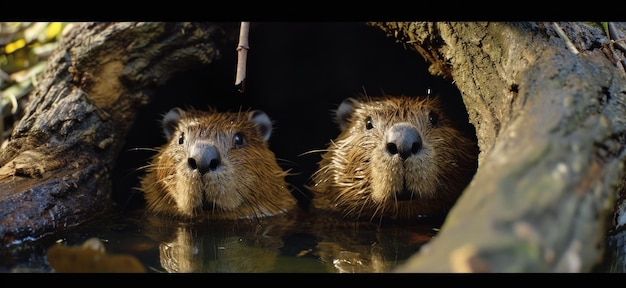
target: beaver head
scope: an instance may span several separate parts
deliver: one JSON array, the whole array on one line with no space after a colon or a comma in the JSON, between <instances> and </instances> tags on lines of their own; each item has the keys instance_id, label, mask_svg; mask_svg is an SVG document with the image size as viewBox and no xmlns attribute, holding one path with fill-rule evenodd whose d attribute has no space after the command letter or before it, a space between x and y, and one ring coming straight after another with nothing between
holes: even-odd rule
<instances>
[{"instance_id":1,"label":"beaver head","mask_svg":"<svg viewBox=\"0 0 626 288\"><path fill-rule=\"evenodd\" d=\"M264 112L258 110L245 112L226 112L191 110L185 111L179 108L174 108L167 113L162 120L163 130L168 142L161 147L148 166L140 188L144 193L149 211L185 218L203 217L222 219L255 218L276 215L292 209L296 204L296 200L288 189L284 178L288 173L280 168L273 153L269 148L268 141L272 131L272 122Z\"/></svg>"},{"instance_id":2,"label":"beaver head","mask_svg":"<svg viewBox=\"0 0 626 288\"><path fill-rule=\"evenodd\" d=\"M445 215L471 180L477 168L477 142L458 129L444 112L437 97L387 96L377 98L349 98L343 101L336 111L336 120L341 130L340 135L330 143L319 164L319 169L313 175L313 185L309 187L313 194L312 208L331 210L350 218L374 218L409 219L431 215Z\"/></svg>"}]
</instances>

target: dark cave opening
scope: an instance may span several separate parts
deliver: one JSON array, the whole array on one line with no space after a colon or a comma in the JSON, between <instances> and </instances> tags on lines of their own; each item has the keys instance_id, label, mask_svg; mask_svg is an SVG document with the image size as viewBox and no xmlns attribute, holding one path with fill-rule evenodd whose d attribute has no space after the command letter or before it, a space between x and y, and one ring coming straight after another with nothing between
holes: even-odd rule
<instances>
[{"instance_id":1,"label":"dark cave opening","mask_svg":"<svg viewBox=\"0 0 626 288\"><path fill-rule=\"evenodd\" d=\"M155 147L165 143L159 124L162 115L173 106L201 108L212 106L220 110L231 110L259 109L266 112L275 124L269 143L281 166L293 174L285 179L292 187L292 191L303 207L307 207L309 194L305 188L320 159L320 153L307 152L324 149L340 130L333 121L332 112L343 99L361 94L376 96L383 94L400 95L426 95L430 88L431 94L444 93L447 106L454 111L450 114L460 116L456 120L474 135L473 127L468 123L467 116L460 93L452 83L428 74L428 63L416 52L408 50L378 29L359 22L252 22L250 33L247 71L244 93L238 92L234 84L237 55L234 43L232 49L224 48L221 60L208 66L191 69L176 76L158 91L152 102L140 111L120 153L113 178L113 198L120 206L132 208L142 203L141 195L134 187L138 187L138 178L143 172L138 168L148 163L150 157L154 152L139 148Z\"/></svg>"}]
</instances>

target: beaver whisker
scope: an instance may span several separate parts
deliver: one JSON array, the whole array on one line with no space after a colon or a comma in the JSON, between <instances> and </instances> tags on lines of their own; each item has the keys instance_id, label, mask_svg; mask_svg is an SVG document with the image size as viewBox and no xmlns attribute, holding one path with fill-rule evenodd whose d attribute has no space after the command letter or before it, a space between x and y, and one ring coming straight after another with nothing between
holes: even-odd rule
<instances>
[{"instance_id":1,"label":"beaver whisker","mask_svg":"<svg viewBox=\"0 0 626 288\"><path fill-rule=\"evenodd\" d=\"M290 190L292 190L292 194L296 194L293 192L297 192L299 197L300 196L303 200L304 199L310 200L310 196L306 193L297 187L293 186L290 185Z\"/></svg>"},{"instance_id":2,"label":"beaver whisker","mask_svg":"<svg viewBox=\"0 0 626 288\"><path fill-rule=\"evenodd\" d=\"M385 214L385 208L388 206L384 204L386 203L384 202L383 202L376 205L375 206L374 212L372 212L369 221L371 221L379 214L381 219L383 214L384 216Z\"/></svg>"},{"instance_id":3,"label":"beaver whisker","mask_svg":"<svg viewBox=\"0 0 626 288\"><path fill-rule=\"evenodd\" d=\"M274 206L272 207L278 210L281 210L281 208L274 205L271 201L267 201L267 199L262 199L262 201L252 201L252 199L247 198L243 201L247 204L245 205L250 208L250 210L254 211L251 213L246 213L246 215L242 215L242 217L250 219L251 218L255 219L259 219L272 215L267 215L267 211L266 213L259 203L261 202L266 203L266 206Z\"/></svg>"},{"instance_id":4,"label":"beaver whisker","mask_svg":"<svg viewBox=\"0 0 626 288\"><path fill-rule=\"evenodd\" d=\"M296 165L298 164L294 161L288 160L289 159L280 158L276 158L276 161L279 163L292 165Z\"/></svg>"},{"instance_id":5,"label":"beaver whisker","mask_svg":"<svg viewBox=\"0 0 626 288\"><path fill-rule=\"evenodd\" d=\"M206 200L207 202L206 206L205 206L203 201L203 203L202 209L203 207L203 212L206 213L208 212L209 215L213 215L217 212L220 212L217 210L222 209L222 208L218 206L217 205L215 202Z\"/></svg>"},{"instance_id":6,"label":"beaver whisker","mask_svg":"<svg viewBox=\"0 0 626 288\"><path fill-rule=\"evenodd\" d=\"M143 166L140 166L138 169L148 170L149 169L156 171L159 170L174 170L176 167L176 165L165 166L161 166L153 164L154 163L150 163Z\"/></svg>"},{"instance_id":7,"label":"beaver whisker","mask_svg":"<svg viewBox=\"0 0 626 288\"><path fill-rule=\"evenodd\" d=\"M315 149L317 150L312 150L306 151L302 153L297 155L297 157L301 157L307 155L317 153L324 153L328 151L328 149Z\"/></svg>"},{"instance_id":8,"label":"beaver whisker","mask_svg":"<svg viewBox=\"0 0 626 288\"><path fill-rule=\"evenodd\" d=\"M148 184L146 185L150 185L150 187L155 187L159 185L163 185L164 186L168 185L168 182L172 181L174 179L174 175L169 175L169 176L162 178L150 184Z\"/></svg>"},{"instance_id":9,"label":"beaver whisker","mask_svg":"<svg viewBox=\"0 0 626 288\"><path fill-rule=\"evenodd\" d=\"M144 151L155 152L159 152L160 148L158 147L136 147L134 148L130 148L126 151L129 152Z\"/></svg>"},{"instance_id":10,"label":"beaver whisker","mask_svg":"<svg viewBox=\"0 0 626 288\"><path fill-rule=\"evenodd\" d=\"M215 203L211 201L209 201L206 197L202 197L202 206L201 206L203 211L206 210L211 210L215 209Z\"/></svg>"},{"instance_id":11,"label":"beaver whisker","mask_svg":"<svg viewBox=\"0 0 626 288\"><path fill-rule=\"evenodd\" d=\"M145 164L147 165L140 166L134 169L133 168L133 172L139 172L150 169L151 168L156 167L156 165L149 163L151 164Z\"/></svg>"}]
</instances>

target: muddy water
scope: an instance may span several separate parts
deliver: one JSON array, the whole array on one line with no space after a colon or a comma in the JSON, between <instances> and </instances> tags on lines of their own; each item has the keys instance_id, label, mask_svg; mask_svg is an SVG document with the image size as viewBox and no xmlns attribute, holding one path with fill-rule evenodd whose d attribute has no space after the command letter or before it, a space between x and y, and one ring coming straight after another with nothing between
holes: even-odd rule
<instances>
[{"instance_id":1,"label":"muddy water","mask_svg":"<svg viewBox=\"0 0 626 288\"><path fill-rule=\"evenodd\" d=\"M129 255L137 258L148 273L209 272L310 273L338 273L389 272L416 252L436 234L438 223L424 223L398 225L378 223L339 222L323 217L297 217L278 220L274 223L265 221L187 223L154 218L145 218L139 213L113 215L102 220L87 224L73 230L69 230L36 242L26 242L6 250L0 256L0 272L56 272L46 257L47 250L55 245L79 246L90 238L98 238L103 243L108 255Z\"/></svg>"}]
</instances>

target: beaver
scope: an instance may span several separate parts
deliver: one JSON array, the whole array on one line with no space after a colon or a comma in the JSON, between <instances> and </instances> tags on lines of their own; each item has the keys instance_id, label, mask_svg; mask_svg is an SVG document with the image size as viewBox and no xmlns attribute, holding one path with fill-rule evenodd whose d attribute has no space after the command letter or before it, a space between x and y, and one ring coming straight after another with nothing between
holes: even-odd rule
<instances>
[{"instance_id":1,"label":"beaver","mask_svg":"<svg viewBox=\"0 0 626 288\"><path fill-rule=\"evenodd\" d=\"M477 168L478 148L476 138L460 129L458 124L446 115L440 97L431 95L420 97L383 95L376 97L363 96L346 98L335 111L335 120L341 131L323 152L318 168L312 175L312 182L307 185L312 194L311 209L337 212L346 218L374 220L377 216L380 220L388 219L394 221L428 217L444 217L473 177Z\"/></svg>"},{"instance_id":2,"label":"beaver","mask_svg":"<svg viewBox=\"0 0 626 288\"><path fill-rule=\"evenodd\" d=\"M292 211L297 203L284 178L290 173L282 169L278 164L275 155L269 148L268 140L272 132L272 122L266 113L260 110L253 110L234 112L220 112L213 108L206 111L191 108L186 110L176 107L165 114L162 120L162 128L168 142L155 150L159 151L145 168L147 172L140 181L140 189L144 195L147 211L183 219L203 218L208 219L259 219Z\"/></svg>"}]
</instances>

